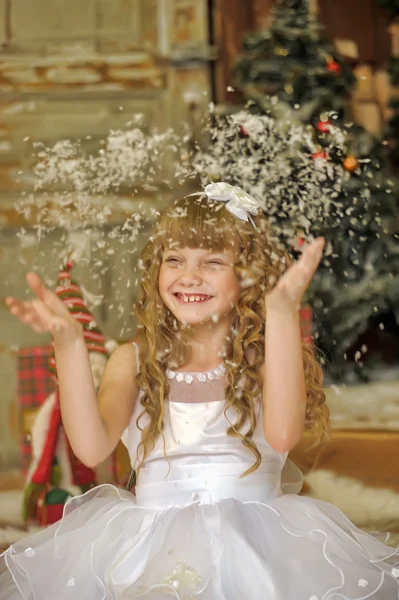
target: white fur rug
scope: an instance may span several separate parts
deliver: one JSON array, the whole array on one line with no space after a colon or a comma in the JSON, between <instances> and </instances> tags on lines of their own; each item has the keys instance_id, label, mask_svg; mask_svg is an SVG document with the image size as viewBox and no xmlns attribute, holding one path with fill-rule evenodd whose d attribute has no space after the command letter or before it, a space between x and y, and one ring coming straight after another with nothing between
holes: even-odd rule
<instances>
[{"instance_id":1,"label":"white fur rug","mask_svg":"<svg viewBox=\"0 0 399 600\"><path fill-rule=\"evenodd\" d=\"M399 546L399 494L392 490L386 489L371 488L352 478L338 475L330 471L320 469L308 474L305 480L311 489L309 495L317 499L329 502L336 506L358 527L369 531L388 532L393 532L392 537L395 546Z\"/></svg>"},{"instance_id":2,"label":"white fur rug","mask_svg":"<svg viewBox=\"0 0 399 600\"><path fill-rule=\"evenodd\" d=\"M330 502L344 512L351 521L359 527L368 531L379 532L392 532L386 543L395 546L399 546L399 495L392 490L370 488L349 477L338 476L327 470L317 470L307 476L305 480L311 489L309 495L317 499ZM26 532L21 519L20 510L22 493L18 491L0 492L0 521L7 524L0 529L0 547L4 548L39 528L31 527Z\"/></svg>"}]
</instances>

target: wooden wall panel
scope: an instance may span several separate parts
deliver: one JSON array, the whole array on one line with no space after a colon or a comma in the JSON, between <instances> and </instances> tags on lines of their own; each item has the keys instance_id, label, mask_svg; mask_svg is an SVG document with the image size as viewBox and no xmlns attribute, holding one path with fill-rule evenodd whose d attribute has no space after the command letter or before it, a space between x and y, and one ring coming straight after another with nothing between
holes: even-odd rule
<instances>
[{"instance_id":1,"label":"wooden wall panel","mask_svg":"<svg viewBox=\"0 0 399 600\"><path fill-rule=\"evenodd\" d=\"M338 475L350 477L358 480L366 485L371 487L391 489L399 492L399 471L398 467L399 455L399 432L363 431L344 431L334 430L329 441L320 452L318 451L309 452L304 443L299 444L289 455L305 474L313 467L319 469L324 469L332 471Z\"/></svg>"},{"instance_id":2,"label":"wooden wall panel","mask_svg":"<svg viewBox=\"0 0 399 600\"><path fill-rule=\"evenodd\" d=\"M325 25L328 35L334 40L353 40L358 48L357 62L367 62L379 65L387 59L390 53L390 37L388 31L388 20L382 8L378 5L377 0L335 0L318 0L320 21Z\"/></svg>"},{"instance_id":3,"label":"wooden wall panel","mask_svg":"<svg viewBox=\"0 0 399 600\"><path fill-rule=\"evenodd\" d=\"M226 89L231 85L231 72L240 53L243 38L246 33L256 28L256 22L254 6L252 0L246 0L239 2L231 2L231 0L214 0L213 5L213 41L218 50L218 58L215 70L215 99L217 103L239 103L243 101L242 95L238 92L230 92Z\"/></svg>"}]
</instances>

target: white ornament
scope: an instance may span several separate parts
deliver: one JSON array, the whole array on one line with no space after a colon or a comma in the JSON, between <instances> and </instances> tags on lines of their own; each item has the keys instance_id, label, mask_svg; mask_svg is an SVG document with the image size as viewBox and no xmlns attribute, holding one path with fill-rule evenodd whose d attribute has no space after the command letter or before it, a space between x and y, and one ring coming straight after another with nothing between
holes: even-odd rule
<instances>
[{"instance_id":1,"label":"white ornament","mask_svg":"<svg viewBox=\"0 0 399 600\"><path fill-rule=\"evenodd\" d=\"M219 201L226 202L226 208L238 218L247 222L249 221L255 226L254 222L250 215L257 215L261 207L259 202L252 196L237 186L233 186L224 182L218 182L216 183L212 183L206 186L205 193L209 199Z\"/></svg>"}]
</instances>

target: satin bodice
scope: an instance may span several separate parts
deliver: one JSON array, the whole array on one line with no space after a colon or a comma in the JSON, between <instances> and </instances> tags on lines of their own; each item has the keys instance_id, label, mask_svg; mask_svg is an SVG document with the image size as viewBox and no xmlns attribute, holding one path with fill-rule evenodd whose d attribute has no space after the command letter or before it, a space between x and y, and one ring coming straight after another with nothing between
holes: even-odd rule
<instances>
[{"instance_id":1,"label":"satin bodice","mask_svg":"<svg viewBox=\"0 0 399 600\"><path fill-rule=\"evenodd\" d=\"M266 442L262 422L262 406L260 397L255 399L257 424L252 438L262 456L261 465L252 473L243 478L239 477L255 463L255 455L243 445L241 439L226 434L228 427L236 422L237 416L236 409L230 406L225 413L226 406L224 398L211 401L191 401L189 384L178 383L174 385L187 385L187 402L165 401L164 435L157 438L154 447L147 457L140 471L136 487L137 503L158 508L171 505L185 505L195 501L214 502L227 496L243 500L265 501L287 492L298 493L302 484L302 474L287 458L287 454L279 454ZM140 392L130 423L121 438L129 453L133 468L137 466L137 450L141 440L141 432L136 422L143 409L141 404L142 392ZM144 428L149 418L146 412L139 420L140 427ZM201 385L206 399L207 381ZM246 432L247 424L241 429Z\"/></svg>"}]
</instances>

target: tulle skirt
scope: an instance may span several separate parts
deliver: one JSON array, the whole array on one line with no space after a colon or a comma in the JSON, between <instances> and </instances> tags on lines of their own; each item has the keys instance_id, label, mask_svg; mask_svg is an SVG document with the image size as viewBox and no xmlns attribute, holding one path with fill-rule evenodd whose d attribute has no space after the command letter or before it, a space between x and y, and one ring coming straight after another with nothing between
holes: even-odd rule
<instances>
[{"instance_id":1,"label":"tulle skirt","mask_svg":"<svg viewBox=\"0 0 399 600\"><path fill-rule=\"evenodd\" d=\"M61 521L15 544L0 556L0 600L131 600L135 599L156 600L362 600L367 599L390 600L399 599L399 551L385 545L382 541L359 530L334 505L293 494L283 495L268 502L244 501L228 498L213 503L195 502L182 507L173 506L161 509L140 506L132 494L110 485L103 485L68 501Z\"/></svg>"}]
</instances>

